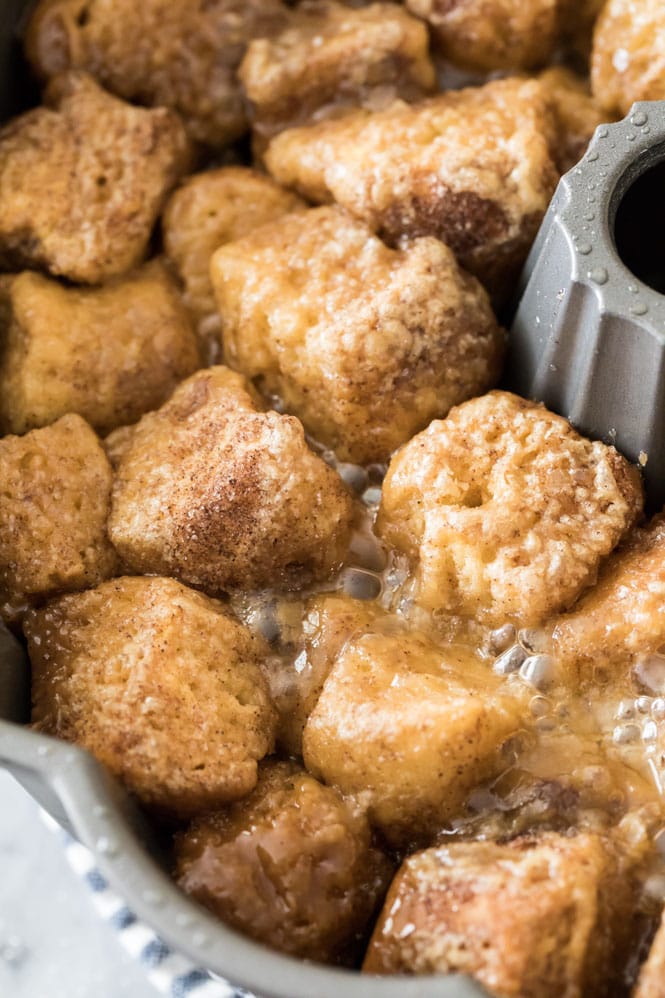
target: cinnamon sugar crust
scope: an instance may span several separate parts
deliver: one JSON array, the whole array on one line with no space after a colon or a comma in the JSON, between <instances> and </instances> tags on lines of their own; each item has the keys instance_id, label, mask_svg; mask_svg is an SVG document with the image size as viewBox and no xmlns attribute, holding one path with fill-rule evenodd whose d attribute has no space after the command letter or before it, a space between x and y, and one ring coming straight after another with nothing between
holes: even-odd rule
<instances>
[{"instance_id":1,"label":"cinnamon sugar crust","mask_svg":"<svg viewBox=\"0 0 665 998\"><path fill-rule=\"evenodd\" d=\"M353 500L337 474L307 447L301 425L295 418L261 410L258 398L242 377L224 367L215 367L197 373L183 383L163 407L144 416L134 428L120 458L115 479L108 533L122 558L135 572L169 574L212 593L238 588L252 589L267 586L298 588L330 574L341 563L349 539Z\"/></svg>"},{"instance_id":2,"label":"cinnamon sugar crust","mask_svg":"<svg viewBox=\"0 0 665 998\"><path fill-rule=\"evenodd\" d=\"M426 26L395 3L374 3L355 9L330 0L306 0L291 11L286 25L280 32L251 42L239 70L239 75L252 106L252 126L262 143L279 131L314 120L339 115L346 107L384 105L397 97L412 101L421 98L435 88L435 72L429 53L429 40Z\"/></svg>"},{"instance_id":3,"label":"cinnamon sugar crust","mask_svg":"<svg viewBox=\"0 0 665 998\"><path fill-rule=\"evenodd\" d=\"M565 173L575 165L583 156L596 128L608 120L608 115L592 95L587 82L571 70L557 65L540 74L539 79L550 98L558 126L555 145L551 151L560 173Z\"/></svg>"},{"instance_id":4,"label":"cinnamon sugar crust","mask_svg":"<svg viewBox=\"0 0 665 998\"><path fill-rule=\"evenodd\" d=\"M435 417L445 415L451 406L488 388L498 379L505 333L499 328L482 285L459 268L451 251L434 238L419 238L397 250L386 247L367 227L336 207L324 207L284 217L215 252L210 269L219 307L225 359L301 419L310 434L336 451L338 458L361 464L387 460L392 452Z\"/></svg>"},{"instance_id":5,"label":"cinnamon sugar crust","mask_svg":"<svg viewBox=\"0 0 665 998\"><path fill-rule=\"evenodd\" d=\"M599 15L594 31L591 61L591 83L594 96L605 111L618 116L626 115L635 101L665 100L665 8L660 0L608 0Z\"/></svg>"},{"instance_id":6,"label":"cinnamon sugar crust","mask_svg":"<svg viewBox=\"0 0 665 998\"><path fill-rule=\"evenodd\" d=\"M258 663L267 649L217 603L171 579L122 577L79 594L63 597L28 615L24 624L33 668L33 723L37 730L74 742L88 750L149 807L162 814L185 818L247 795L257 783L257 762L273 748L276 719Z\"/></svg>"},{"instance_id":7,"label":"cinnamon sugar crust","mask_svg":"<svg viewBox=\"0 0 665 998\"><path fill-rule=\"evenodd\" d=\"M643 498L639 474L614 448L582 438L564 419L535 404L505 392L492 392L455 408L444 421L436 421L402 448L392 460L384 485L378 523L379 531L384 540L409 556L416 581L416 598L426 607L498 625L510 620L520 626L536 626L550 613L570 606L583 590L594 583L601 562L619 542L641 514Z\"/></svg>"},{"instance_id":8,"label":"cinnamon sugar crust","mask_svg":"<svg viewBox=\"0 0 665 998\"><path fill-rule=\"evenodd\" d=\"M239 137L247 128L246 106L236 73L250 39L274 32L284 22L286 9L280 0L212 0L194 4L185 0L39 0L29 23L26 38L26 54L34 70L43 80L67 69L82 69L91 73L104 87L127 100L151 106L168 107L179 113L191 138L212 147L221 147Z\"/></svg>"},{"instance_id":9,"label":"cinnamon sugar crust","mask_svg":"<svg viewBox=\"0 0 665 998\"><path fill-rule=\"evenodd\" d=\"M370 829L365 814L350 801L346 802L338 792L319 783L295 762L266 762L261 768L258 786L249 797L227 809L198 819L176 838L176 876L181 888L230 925L262 943L302 959L336 962L343 959L365 927L386 887L392 866L387 858L372 845Z\"/></svg>"},{"instance_id":10,"label":"cinnamon sugar crust","mask_svg":"<svg viewBox=\"0 0 665 998\"><path fill-rule=\"evenodd\" d=\"M502 768L501 746L526 724L525 705L519 690L510 692L466 650L452 647L441 649L420 634L374 627L347 642L328 675L317 702L306 723L303 738L303 755L306 767L317 778L363 800L372 823L396 846L429 840L450 819L459 814L470 791Z\"/></svg>"},{"instance_id":11,"label":"cinnamon sugar crust","mask_svg":"<svg viewBox=\"0 0 665 998\"><path fill-rule=\"evenodd\" d=\"M591 680L595 665L614 671L627 671L638 657L656 654L665 643L665 517L661 514L644 527L633 530L624 543L604 564L595 585L574 607L570 613L553 618L554 637L558 653L575 667L580 679Z\"/></svg>"},{"instance_id":12,"label":"cinnamon sugar crust","mask_svg":"<svg viewBox=\"0 0 665 998\"><path fill-rule=\"evenodd\" d=\"M147 110L129 105L105 92L84 72L71 72L54 78L46 93L47 103L10 121L0 131L0 265L4 269L37 268L79 283L96 284L117 276L138 264L145 256L152 229L167 195L189 163L189 148L179 117L166 109Z\"/></svg>"},{"instance_id":13,"label":"cinnamon sugar crust","mask_svg":"<svg viewBox=\"0 0 665 998\"><path fill-rule=\"evenodd\" d=\"M406 5L410 11L427 21L437 42L446 58L464 67L480 71L534 69L550 60L560 42L569 5L565 0L530 0L526 3L521 0L406 0Z\"/></svg>"},{"instance_id":14,"label":"cinnamon sugar crust","mask_svg":"<svg viewBox=\"0 0 665 998\"><path fill-rule=\"evenodd\" d=\"M537 838L518 838L504 845L492 842L467 842L428 850L409 856L394 880L369 947L363 968L367 973L468 973L493 994L515 997L548 998L557 992L573 998L606 995L630 944L630 910L636 895L628 861L622 859L611 841L599 835L583 833L568 837L545 832Z\"/></svg>"},{"instance_id":15,"label":"cinnamon sugar crust","mask_svg":"<svg viewBox=\"0 0 665 998\"><path fill-rule=\"evenodd\" d=\"M550 154L556 123L547 97L539 81L511 78L443 94L412 106L398 101L383 111L356 110L337 120L289 130L273 138L264 159L275 180L317 203L336 201L394 245L404 237L435 236L451 248L463 266L501 296L526 256L555 188L558 175Z\"/></svg>"},{"instance_id":16,"label":"cinnamon sugar crust","mask_svg":"<svg viewBox=\"0 0 665 998\"><path fill-rule=\"evenodd\" d=\"M106 524L109 512L112 476L109 463L98 439L85 420L74 414L64 416L51 426L33 431L21 437L8 435L0 439L0 603L9 605L2 610L11 616L11 607L59 592L87 588L114 574L117 558L107 536Z\"/></svg>"},{"instance_id":17,"label":"cinnamon sugar crust","mask_svg":"<svg viewBox=\"0 0 665 998\"><path fill-rule=\"evenodd\" d=\"M0 425L10 432L19 433L54 422L61 416L76 411L100 433L106 433L118 426L136 421L143 413L163 403L179 382L199 367L201 360L195 335L179 297L178 289L161 261L154 260L123 278L118 278L99 288L72 288L28 271L6 281L1 293L7 313L4 325L4 347L0 360Z\"/></svg>"}]
</instances>

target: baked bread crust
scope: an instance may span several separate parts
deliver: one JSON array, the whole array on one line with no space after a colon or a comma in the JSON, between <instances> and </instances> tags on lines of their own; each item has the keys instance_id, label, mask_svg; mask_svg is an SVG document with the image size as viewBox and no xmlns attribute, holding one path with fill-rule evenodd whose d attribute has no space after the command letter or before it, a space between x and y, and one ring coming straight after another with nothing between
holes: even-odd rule
<instances>
[{"instance_id":1,"label":"baked bread crust","mask_svg":"<svg viewBox=\"0 0 665 998\"><path fill-rule=\"evenodd\" d=\"M222 366L200 371L182 383L164 407L143 417L132 432L117 466L108 532L123 561L138 573L169 574L212 593L239 588L299 588L329 575L342 561L348 543L353 509L351 496L337 474L307 447L301 424L293 417L262 411L257 397L243 377Z\"/></svg>"},{"instance_id":2,"label":"baked bread crust","mask_svg":"<svg viewBox=\"0 0 665 998\"><path fill-rule=\"evenodd\" d=\"M423 606L498 626L509 621L519 626L537 626L550 614L571 605L584 589L594 583L599 566L635 522L642 511L642 489L638 471L613 448L581 437L566 420L537 405L506 392L492 392L454 408L445 421L435 421L394 456L384 483L377 527L384 541L408 555L416 580L416 598Z\"/></svg>"}]
</instances>

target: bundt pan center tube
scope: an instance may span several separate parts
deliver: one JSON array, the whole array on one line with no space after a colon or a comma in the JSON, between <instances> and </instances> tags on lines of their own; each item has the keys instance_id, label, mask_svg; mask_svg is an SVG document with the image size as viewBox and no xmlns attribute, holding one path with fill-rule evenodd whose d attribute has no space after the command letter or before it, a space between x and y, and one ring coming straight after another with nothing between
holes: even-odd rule
<instances>
[{"instance_id":1,"label":"bundt pan center tube","mask_svg":"<svg viewBox=\"0 0 665 998\"><path fill-rule=\"evenodd\" d=\"M636 103L623 122L599 127L582 161L562 178L531 252L521 279L521 297L512 326L507 385L519 394L539 401L570 420L582 434L615 445L619 451L642 468L649 508L661 509L665 496L665 101Z\"/></svg>"},{"instance_id":2,"label":"bundt pan center tube","mask_svg":"<svg viewBox=\"0 0 665 998\"><path fill-rule=\"evenodd\" d=\"M233 931L190 900L172 881L160 861L160 852L140 814L119 784L86 751L26 729L30 711L30 665L22 648L0 622L0 762L56 820L92 851L98 866L110 884L136 915L151 925L170 947L188 956L197 966L204 967L261 998L338 998L341 992L348 998L472 998L486 994L477 984L458 975L419 978L373 977L352 971L313 965L272 952ZM0 120L23 110L37 99L22 65L19 37L30 0L3 0L0 28Z\"/></svg>"}]
</instances>

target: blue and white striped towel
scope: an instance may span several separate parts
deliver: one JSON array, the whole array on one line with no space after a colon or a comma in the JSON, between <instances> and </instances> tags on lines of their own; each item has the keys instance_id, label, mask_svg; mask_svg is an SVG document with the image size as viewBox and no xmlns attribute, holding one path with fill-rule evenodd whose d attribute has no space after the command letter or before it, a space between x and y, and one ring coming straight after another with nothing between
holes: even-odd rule
<instances>
[{"instance_id":1,"label":"blue and white striped towel","mask_svg":"<svg viewBox=\"0 0 665 998\"><path fill-rule=\"evenodd\" d=\"M42 812L45 824L61 837L70 866L89 886L93 903L101 917L113 927L121 944L141 965L154 988L169 998L256 998L252 994L236 987L204 969L195 967L188 959L173 950L146 924L138 920L125 903L111 888L96 866L92 853L69 835L46 813Z\"/></svg>"}]
</instances>

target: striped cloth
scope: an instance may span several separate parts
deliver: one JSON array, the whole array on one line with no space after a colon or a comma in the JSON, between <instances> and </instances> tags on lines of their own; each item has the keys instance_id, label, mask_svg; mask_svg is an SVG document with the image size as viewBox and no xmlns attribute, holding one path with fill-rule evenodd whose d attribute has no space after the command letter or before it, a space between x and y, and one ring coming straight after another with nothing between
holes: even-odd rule
<instances>
[{"instance_id":1,"label":"striped cloth","mask_svg":"<svg viewBox=\"0 0 665 998\"><path fill-rule=\"evenodd\" d=\"M93 903L100 916L113 927L121 944L141 965L154 988L169 998L256 998L252 994L236 987L208 971L194 966L188 959L173 950L146 924L140 921L113 890L96 866L92 853L69 835L46 813L42 812L43 821L61 838L69 864L79 877L85 881L90 889Z\"/></svg>"}]
</instances>

